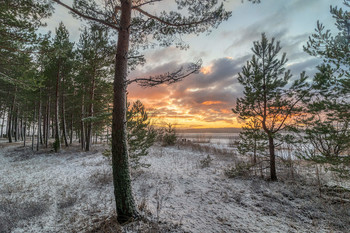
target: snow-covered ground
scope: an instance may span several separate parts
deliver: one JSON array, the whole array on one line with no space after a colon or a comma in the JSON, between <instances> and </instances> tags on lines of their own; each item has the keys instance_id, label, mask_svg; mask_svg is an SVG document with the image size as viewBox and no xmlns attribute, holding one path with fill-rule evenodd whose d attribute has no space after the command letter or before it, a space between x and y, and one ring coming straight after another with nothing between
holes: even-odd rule
<instances>
[{"instance_id":1,"label":"snow-covered ground","mask_svg":"<svg viewBox=\"0 0 350 233\"><path fill-rule=\"evenodd\" d=\"M321 199L314 179L304 179L301 173L295 174L296 179L283 178L278 182L271 182L258 178L247 177L230 179L225 176L224 170L239 159L235 155L211 154L204 151L199 152L188 147L165 147L155 146L150 149L150 155L141 161L152 166L133 172L133 188L136 202L139 208L145 215L158 221L172 223L173 229L169 232L347 232L350 225L350 210L348 202L332 202L325 193ZM115 214L110 163L98 150L90 152L80 152L78 148L72 148L57 154L47 152L34 153L29 149L16 145L4 147L0 145L0 232L86 232L103 220ZM129 226L123 226L123 232L148 232L143 230L134 230ZM209 154L212 160L208 163L203 163Z\"/></svg>"}]
</instances>

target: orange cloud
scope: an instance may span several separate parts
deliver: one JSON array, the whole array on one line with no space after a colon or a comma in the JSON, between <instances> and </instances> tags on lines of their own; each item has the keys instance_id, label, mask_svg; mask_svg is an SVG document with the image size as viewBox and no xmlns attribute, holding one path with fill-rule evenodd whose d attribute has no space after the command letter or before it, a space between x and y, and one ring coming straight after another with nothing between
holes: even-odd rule
<instances>
[{"instance_id":1,"label":"orange cloud","mask_svg":"<svg viewBox=\"0 0 350 233\"><path fill-rule=\"evenodd\" d=\"M242 91L237 88L237 80L234 76L242 69L237 61L231 58L222 58L213 61L210 65L201 68L200 73L187 78L181 82L175 83L171 85L163 85L153 88L142 88L133 84L128 87L128 101L132 102L138 100L144 103L152 119L152 123L156 125L161 125L165 123L170 123L174 124L176 128L223 128L240 127L241 123L237 121L234 114L230 110L234 105L234 99ZM131 78L145 77L152 76L176 69L182 66L186 66L186 64L179 64L176 62L172 62L153 67L150 66L136 72Z\"/></svg>"},{"instance_id":2,"label":"orange cloud","mask_svg":"<svg viewBox=\"0 0 350 233\"><path fill-rule=\"evenodd\" d=\"M200 70L201 73L207 75L205 74L210 74L212 71L212 65L210 65L208 66L202 67Z\"/></svg>"},{"instance_id":3,"label":"orange cloud","mask_svg":"<svg viewBox=\"0 0 350 233\"><path fill-rule=\"evenodd\" d=\"M201 103L204 105L211 105L220 104L223 102L219 101L205 101Z\"/></svg>"},{"instance_id":4,"label":"orange cloud","mask_svg":"<svg viewBox=\"0 0 350 233\"><path fill-rule=\"evenodd\" d=\"M233 112L227 109L220 109L220 112L222 113L229 114Z\"/></svg>"}]
</instances>

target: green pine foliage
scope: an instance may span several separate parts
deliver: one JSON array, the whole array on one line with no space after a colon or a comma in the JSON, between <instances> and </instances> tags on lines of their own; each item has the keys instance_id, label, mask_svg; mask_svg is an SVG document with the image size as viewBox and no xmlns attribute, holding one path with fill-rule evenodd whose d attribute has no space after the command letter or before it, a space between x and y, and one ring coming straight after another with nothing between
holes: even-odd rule
<instances>
[{"instance_id":1,"label":"green pine foliage","mask_svg":"<svg viewBox=\"0 0 350 233\"><path fill-rule=\"evenodd\" d=\"M257 120L255 119L249 120L251 121L246 122L245 126L242 127L243 131L239 133L240 141L240 142L237 148L240 154L245 155L252 155L253 164L256 164L258 155L259 156L266 156L266 154L268 147L268 143L266 135L263 131L261 127L261 123Z\"/></svg>"},{"instance_id":2,"label":"green pine foliage","mask_svg":"<svg viewBox=\"0 0 350 233\"><path fill-rule=\"evenodd\" d=\"M143 156L148 156L148 150L154 143L158 135L157 131L154 128L151 124L151 120L147 112L145 106L138 100L132 104L133 105L128 104L127 119L127 133L128 147L130 162L130 166L135 169L142 167L149 167L149 164L141 163L140 160ZM107 113L98 117L90 118L86 118L83 120L95 122L103 120L111 117L111 113ZM111 154L111 150L109 149L105 151L104 155L110 158Z\"/></svg>"},{"instance_id":3,"label":"green pine foliage","mask_svg":"<svg viewBox=\"0 0 350 233\"><path fill-rule=\"evenodd\" d=\"M128 110L127 114L128 124L127 122L128 135L127 137L128 139L130 162L131 167L136 168L140 166L144 167L148 167L150 165L148 164L139 163L142 156L147 156L149 147L151 147L154 143L157 135L155 130L150 124L150 120L143 104L139 101L134 102L132 106Z\"/></svg>"},{"instance_id":4,"label":"green pine foliage","mask_svg":"<svg viewBox=\"0 0 350 233\"><path fill-rule=\"evenodd\" d=\"M162 146L172 146L176 144L177 138L176 132L174 127L171 123L167 123L166 126L167 127L162 128L160 134L160 140L162 144Z\"/></svg>"},{"instance_id":5,"label":"green pine foliage","mask_svg":"<svg viewBox=\"0 0 350 233\"><path fill-rule=\"evenodd\" d=\"M335 19L338 31L334 36L330 30L325 30L325 26L317 21L316 33L313 33L304 49L310 55L322 58L324 63L317 67L318 71L314 77L312 87L313 91L311 97L304 103L307 107L307 114L299 122L303 125L299 129L301 141L305 144L311 145L306 149L299 153L301 157L319 163L327 163L332 165L331 169L337 172L341 176L349 172L350 132L350 81L350 16L350 12L341 8L331 7L330 12ZM349 9L350 0L344 0L345 8Z\"/></svg>"},{"instance_id":6,"label":"green pine foliage","mask_svg":"<svg viewBox=\"0 0 350 233\"><path fill-rule=\"evenodd\" d=\"M232 110L241 119L247 121L255 120L256 124L260 125L269 142L270 170L271 180L277 180L275 161L275 141L278 132L286 128L288 122L291 122L292 116L302 111L302 107L299 103L308 93L306 81L307 77L303 71L294 82L290 83L292 76L290 71L285 68L287 61L286 54L278 55L281 50L280 42L273 38L270 42L264 33L261 35L261 41L254 41L252 50L254 54L251 60L246 63L238 77L238 81L244 88L243 97L237 98L236 107ZM291 84L289 88L286 85Z\"/></svg>"}]
</instances>

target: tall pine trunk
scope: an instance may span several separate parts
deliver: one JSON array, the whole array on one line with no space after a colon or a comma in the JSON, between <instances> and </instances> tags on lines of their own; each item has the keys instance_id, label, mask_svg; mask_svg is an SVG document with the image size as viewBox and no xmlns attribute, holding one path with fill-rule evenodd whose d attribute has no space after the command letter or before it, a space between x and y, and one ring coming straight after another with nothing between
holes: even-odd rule
<instances>
[{"instance_id":1,"label":"tall pine trunk","mask_svg":"<svg viewBox=\"0 0 350 233\"><path fill-rule=\"evenodd\" d=\"M96 70L95 67L92 76L91 84L90 95L89 115L89 117L93 117L94 112L93 107L94 109L93 100L94 102L95 88L95 74ZM93 122L89 121L87 127L86 144L86 151L88 151L90 150L90 146L92 139L92 123Z\"/></svg>"},{"instance_id":2,"label":"tall pine trunk","mask_svg":"<svg viewBox=\"0 0 350 233\"><path fill-rule=\"evenodd\" d=\"M268 135L269 143L270 160L270 177L272 181L276 181L277 179L276 171L275 160L275 148L273 136L270 134Z\"/></svg>"},{"instance_id":3,"label":"tall pine trunk","mask_svg":"<svg viewBox=\"0 0 350 233\"><path fill-rule=\"evenodd\" d=\"M5 120L5 116L6 114L5 110L4 110L2 118L1 131L1 138L5 137L4 136L3 132Z\"/></svg>"},{"instance_id":4,"label":"tall pine trunk","mask_svg":"<svg viewBox=\"0 0 350 233\"><path fill-rule=\"evenodd\" d=\"M8 116L8 127L7 125L8 129L7 131L8 139L9 143L12 143L12 116L14 111L16 96L17 87L15 87L15 91L11 107L10 106L10 110Z\"/></svg>"},{"instance_id":5,"label":"tall pine trunk","mask_svg":"<svg viewBox=\"0 0 350 233\"><path fill-rule=\"evenodd\" d=\"M84 131L85 133L84 126L84 121L83 121L85 113L84 115L84 94L82 94L81 112L81 122L80 137L81 149L84 150L85 148L85 136Z\"/></svg>"},{"instance_id":6,"label":"tall pine trunk","mask_svg":"<svg viewBox=\"0 0 350 233\"><path fill-rule=\"evenodd\" d=\"M21 115L21 118L19 122L20 122L19 131L21 140L23 141L23 118Z\"/></svg>"},{"instance_id":7,"label":"tall pine trunk","mask_svg":"<svg viewBox=\"0 0 350 233\"><path fill-rule=\"evenodd\" d=\"M131 180L129 168L126 123L126 98L127 64L130 34L131 12L131 0L123 0L121 3L120 30L118 34L118 39L115 65L114 88L112 127L112 160L113 176L114 190L118 220L121 223L125 222L136 216L137 212L132 193Z\"/></svg>"},{"instance_id":8,"label":"tall pine trunk","mask_svg":"<svg viewBox=\"0 0 350 233\"><path fill-rule=\"evenodd\" d=\"M18 132L18 108L16 105L15 109L14 120L14 128L13 133L14 131L15 142L17 142L19 138L18 135L19 137Z\"/></svg>"},{"instance_id":9,"label":"tall pine trunk","mask_svg":"<svg viewBox=\"0 0 350 233\"><path fill-rule=\"evenodd\" d=\"M34 150L34 141L35 129L35 125L36 111L36 105L34 105L33 119L32 124L33 124L32 133L32 150Z\"/></svg>"},{"instance_id":10,"label":"tall pine trunk","mask_svg":"<svg viewBox=\"0 0 350 233\"><path fill-rule=\"evenodd\" d=\"M27 121L27 117L26 117L24 122L23 131L23 144L25 148L26 145L26 133Z\"/></svg>"},{"instance_id":11,"label":"tall pine trunk","mask_svg":"<svg viewBox=\"0 0 350 233\"><path fill-rule=\"evenodd\" d=\"M50 136L50 103L51 105L50 100L50 94L48 97L47 106L46 121L46 134L45 143L45 147L48 148L48 143Z\"/></svg>"},{"instance_id":12,"label":"tall pine trunk","mask_svg":"<svg viewBox=\"0 0 350 233\"><path fill-rule=\"evenodd\" d=\"M55 100L55 137L54 148L55 152L59 152L61 147L60 142L59 124L59 91L60 73L60 62L58 65L58 70L56 80L56 88L55 95L56 99Z\"/></svg>"},{"instance_id":13,"label":"tall pine trunk","mask_svg":"<svg viewBox=\"0 0 350 233\"><path fill-rule=\"evenodd\" d=\"M62 88L62 91L61 96L62 94L61 103L61 113L62 117L61 115L62 121L62 134L64 141L66 147L70 146L68 145L66 129L66 125L65 110L65 103L64 92L64 88ZM63 83L61 84L64 84L64 79L63 77Z\"/></svg>"},{"instance_id":14,"label":"tall pine trunk","mask_svg":"<svg viewBox=\"0 0 350 233\"><path fill-rule=\"evenodd\" d=\"M39 151L39 147L41 136L41 110L42 106L41 105L41 88L39 91L39 99L38 114L38 126L37 141L36 150Z\"/></svg>"},{"instance_id":15,"label":"tall pine trunk","mask_svg":"<svg viewBox=\"0 0 350 233\"><path fill-rule=\"evenodd\" d=\"M70 128L70 143L68 144L72 145L73 139L73 113L71 113L71 117Z\"/></svg>"}]
</instances>

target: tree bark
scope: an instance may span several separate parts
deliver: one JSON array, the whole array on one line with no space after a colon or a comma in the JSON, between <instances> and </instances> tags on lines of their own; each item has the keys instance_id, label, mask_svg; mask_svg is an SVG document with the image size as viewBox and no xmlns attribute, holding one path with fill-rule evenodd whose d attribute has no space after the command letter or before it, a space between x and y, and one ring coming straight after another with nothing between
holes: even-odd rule
<instances>
[{"instance_id":1,"label":"tree bark","mask_svg":"<svg viewBox=\"0 0 350 233\"><path fill-rule=\"evenodd\" d=\"M26 134L27 120L27 116L25 119L23 130L23 144L25 148L26 145Z\"/></svg>"},{"instance_id":2,"label":"tree bark","mask_svg":"<svg viewBox=\"0 0 350 233\"><path fill-rule=\"evenodd\" d=\"M62 121L62 133L65 144L66 147L70 146L68 145L66 129L65 107L64 89L65 88L62 88L62 91L61 96L62 94L61 101L61 109L62 113L61 111L62 117L61 115ZM64 85L64 76L63 78L62 85Z\"/></svg>"},{"instance_id":3,"label":"tree bark","mask_svg":"<svg viewBox=\"0 0 350 233\"><path fill-rule=\"evenodd\" d=\"M32 150L34 150L34 141L35 129L35 125L36 111L36 106L34 105L33 119L32 124L33 124L32 133Z\"/></svg>"},{"instance_id":4,"label":"tree bark","mask_svg":"<svg viewBox=\"0 0 350 233\"><path fill-rule=\"evenodd\" d=\"M91 84L90 95L90 100L89 113L89 117L93 117L94 113L94 106L93 104L95 92L95 74L96 70L95 67L92 76ZM92 130L92 123L93 122L89 121L87 127L86 144L86 151L89 151L90 149L90 144L92 140L91 138L92 138L91 132Z\"/></svg>"},{"instance_id":5,"label":"tree bark","mask_svg":"<svg viewBox=\"0 0 350 233\"><path fill-rule=\"evenodd\" d=\"M6 111L5 113L5 109L2 117L1 132L1 138L5 137L4 136L3 131L5 119Z\"/></svg>"},{"instance_id":6,"label":"tree bark","mask_svg":"<svg viewBox=\"0 0 350 233\"><path fill-rule=\"evenodd\" d=\"M39 99L38 114L38 126L37 141L36 150L39 151L39 147L41 136L41 106L42 108L41 103L41 88L39 91Z\"/></svg>"},{"instance_id":7,"label":"tree bark","mask_svg":"<svg viewBox=\"0 0 350 233\"><path fill-rule=\"evenodd\" d=\"M46 104L43 111L43 118L42 116L43 120L43 144L47 145L46 144L46 138L47 128L46 130L47 124L47 104Z\"/></svg>"},{"instance_id":8,"label":"tree bark","mask_svg":"<svg viewBox=\"0 0 350 233\"><path fill-rule=\"evenodd\" d=\"M12 121L12 117L15 105L16 95L17 88L16 86L15 91L12 103L8 116L8 133L7 131L9 143L12 143L12 124L11 126Z\"/></svg>"},{"instance_id":9,"label":"tree bark","mask_svg":"<svg viewBox=\"0 0 350 233\"><path fill-rule=\"evenodd\" d=\"M70 143L68 144L72 145L73 139L73 113L71 113L71 117L70 128Z\"/></svg>"},{"instance_id":10,"label":"tree bark","mask_svg":"<svg viewBox=\"0 0 350 233\"><path fill-rule=\"evenodd\" d=\"M123 0L121 3L120 30L118 36L117 50L115 64L114 89L112 127L112 162L113 174L114 192L118 217L118 221L121 223L128 221L137 215L137 211L135 205L132 193L131 180L129 168L126 123L126 102L127 60L129 47L131 14L131 0Z\"/></svg>"},{"instance_id":11,"label":"tree bark","mask_svg":"<svg viewBox=\"0 0 350 233\"><path fill-rule=\"evenodd\" d=\"M56 80L56 85L55 98L56 96L55 105L55 143L54 148L55 152L59 152L60 150L61 145L60 145L59 120L58 116L59 114L59 91L60 73L60 62L58 65L58 70Z\"/></svg>"},{"instance_id":12,"label":"tree bark","mask_svg":"<svg viewBox=\"0 0 350 233\"><path fill-rule=\"evenodd\" d=\"M48 148L48 143L50 136L50 103L51 105L50 100L50 95L48 96L47 107L46 123L46 134L45 143L45 147Z\"/></svg>"},{"instance_id":13,"label":"tree bark","mask_svg":"<svg viewBox=\"0 0 350 233\"><path fill-rule=\"evenodd\" d=\"M17 142L19 138L18 135L19 137L18 132L18 107L15 108L14 121L14 128L13 133L14 131L15 142Z\"/></svg>"},{"instance_id":14,"label":"tree bark","mask_svg":"<svg viewBox=\"0 0 350 233\"><path fill-rule=\"evenodd\" d=\"M20 140L24 141L23 140L23 118L21 115L20 119L19 123L20 122L19 130L20 136Z\"/></svg>"},{"instance_id":15,"label":"tree bark","mask_svg":"<svg viewBox=\"0 0 350 233\"><path fill-rule=\"evenodd\" d=\"M81 128L80 137L81 149L84 150L85 148L85 136L84 131L85 133L84 126L84 120L83 122L84 116L84 94L82 94L81 112Z\"/></svg>"},{"instance_id":16,"label":"tree bark","mask_svg":"<svg viewBox=\"0 0 350 233\"><path fill-rule=\"evenodd\" d=\"M275 162L275 148L273 136L270 134L269 136L268 134L269 144L270 160L270 177L272 181L277 181L276 169Z\"/></svg>"}]
</instances>

